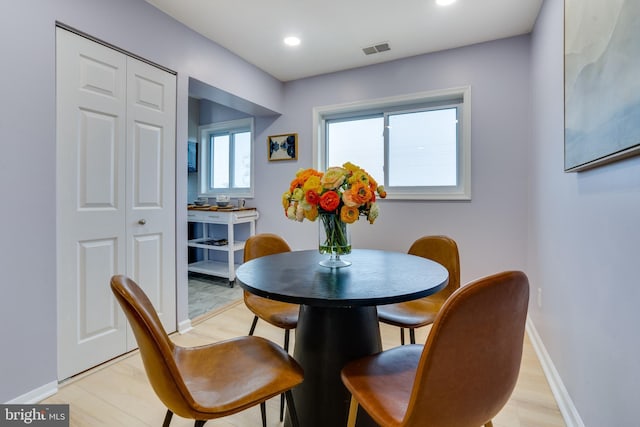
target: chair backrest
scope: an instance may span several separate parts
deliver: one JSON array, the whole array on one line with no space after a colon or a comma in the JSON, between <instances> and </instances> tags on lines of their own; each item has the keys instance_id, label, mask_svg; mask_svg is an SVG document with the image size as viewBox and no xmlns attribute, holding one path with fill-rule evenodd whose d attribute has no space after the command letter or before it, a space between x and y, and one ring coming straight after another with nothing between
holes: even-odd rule
<instances>
[{"instance_id":1,"label":"chair backrest","mask_svg":"<svg viewBox=\"0 0 640 427\"><path fill-rule=\"evenodd\" d=\"M272 233L262 233L251 236L245 241L244 252L244 262L264 256L291 251L291 249L287 242L280 236ZM245 289L243 292L243 297L246 303L249 298L258 299L259 297L250 294Z\"/></svg>"},{"instance_id":2,"label":"chair backrest","mask_svg":"<svg viewBox=\"0 0 640 427\"><path fill-rule=\"evenodd\" d=\"M425 236L416 240L412 245L408 251L409 254L418 256L432 260L441 264L449 271L449 280L447 286L442 290L433 296L444 299L449 297L452 293L460 287L460 264L458 246L454 240L446 236Z\"/></svg>"},{"instance_id":3,"label":"chair backrest","mask_svg":"<svg viewBox=\"0 0 640 427\"><path fill-rule=\"evenodd\" d=\"M263 256L292 251L291 248L283 238L275 234L269 233L261 233L250 237L246 240L244 248L244 262Z\"/></svg>"},{"instance_id":4,"label":"chair backrest","mask_svg":"<svg viewBox=\"0 0 640 427\"><path fill-rule=\"evenodd\" d=\"M526 276L523 272L512 271L501 273L475 281L459 289L446 301L435 320L424 347L403 426L440 426L475 427L483 425L492 419L503 407L511 395L516 383L520 368L529 295L529 284Z\"/></svg>"},{"instance_id":5,"label":"chair backrest","mask_svg":"<svg viewBox=\"0 0 640 427\"><path fill-rule=\"evenodd\" d=\"M191 405L193 399L186 386L178 369L174 357L178 349L169 338L150 300L141 288L131 279L122 275L112 276L110 284L112 291L123 310L130 324L138 344L144 367L152 387L161 401L173 412L181 416L186 416L194 412Z\"/></svg>"}]
</instances>

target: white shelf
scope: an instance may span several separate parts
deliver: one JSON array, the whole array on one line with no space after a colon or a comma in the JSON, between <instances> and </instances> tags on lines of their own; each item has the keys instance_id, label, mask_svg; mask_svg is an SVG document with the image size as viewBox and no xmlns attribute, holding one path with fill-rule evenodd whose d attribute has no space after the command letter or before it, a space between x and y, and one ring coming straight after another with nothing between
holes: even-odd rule
<instances>
[{"instance_id":1,"label":"white shelf","mask_svg":"<svg viewBox=\"0 0 640 427\"><path fill-rule=\"evenodd\" d=\"M227 262L214 261L208 260L191 263L188 266L188 271L193 272L220 277L229 278L231 282L233 279L229 277L229 266ZM237 268L238 264L233 267Z\"/></svg>"},{"instance_id":2,"label":"white shelf","mask_svg":"<svg viewBox=\"0 0 640 427\"><path fill-rule=\"evenodd\" d=\"M245 242L243 241L238 241L234 242L231 246L227 244L228 245L214 245L203 243L212 240L212 238L200 238L196 239L188 240L188 246L193 247L226 252L230 250L236 251L243 250Z\"/></svg>"}]
</instances>

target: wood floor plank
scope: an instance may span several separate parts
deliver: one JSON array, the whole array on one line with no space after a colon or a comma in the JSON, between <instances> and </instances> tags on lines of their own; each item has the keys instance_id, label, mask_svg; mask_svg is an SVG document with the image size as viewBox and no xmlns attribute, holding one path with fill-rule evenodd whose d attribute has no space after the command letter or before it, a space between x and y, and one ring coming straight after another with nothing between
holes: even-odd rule
<instances>
[{"instance_id":1,"label":"wood floor plank","mask_svg":"<svg viewBox=\"0 0 640 427\"><path fill-rule=\"evenodd\" d=\"M60 385L59 392L41 403L70 403L70 427L121 426L136 427L161 426L166 409L158 399L149 384L139 354L135 351L126 357L98 368ZM519 379L512 396L504 408L493 421L494 427L565 427L564 422L529 339L525 338L523 357ZM205 344L247 334L253 316L240 300L239 302L216 312L214 316L205 316L186 335L175 334L171 337L177 344L188 346ZM258 406L232 416L207 422L205 427L248 427L260 425L260 412ZM260 321L255 334L269 339L283 346L283 331ZM385 349L400 345L399 328L381 324L382 342ZM279 407L279 398L274 398L267 403L268 427L282 426L278 419ZM193 421L175 416L170 427L193 427ZM416 342L425 343L429 327L416 330ZM291 334L291 350L295 344L295 336Z\"/></svg>"}]
</instances>

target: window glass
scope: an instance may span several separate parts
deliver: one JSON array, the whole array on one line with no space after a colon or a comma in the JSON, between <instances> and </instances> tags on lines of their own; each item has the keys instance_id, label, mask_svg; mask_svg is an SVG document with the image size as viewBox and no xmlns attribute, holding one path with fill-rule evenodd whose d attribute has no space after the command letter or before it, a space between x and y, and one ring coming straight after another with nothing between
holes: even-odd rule
<instances>
[{"instance_id":1,"label":"window glass","mask_svg":"<svg viewBox=\"0 0 640 427\"><path fill-rule=\"evenodd\" d=\"M388 183L389 187L429 186L455 186L457 182L457 108L448 108L437 110L413 112L389 115L389 178Z\"/></svg>"},{"instance_id":2,"label":"window glass","mask_svg":"<svg viewBox=\"0 0 640 427\"><path fill-rule=\"evenodd\" d=\"M384 154L384 147L383 128L384 122L383 115L377 117L357 118L350 120L337 120L328 122L327 140L331 142L327 145L328 157L328 166L339 166L349 161L353 162L357 159L359 165L373 176L382 178L383 174Z\"/></svg>"},{"instance_id":3,"label":"window glass","mask_svg":"<svg viewBox=\"0 0 640 427\"><path fill-rule=\"evenodd\" d=\"M251 132L240 132L235 134L234 147L234 157L233 166L234 164L233 185L236 188L249 188L250 184L251 147Z\"/></svg>"},{"instance_id":4,"label":"window glass","mask_svg":"<svg viewBox=\"0 0 640 427\"><path fill-rule=\"evenodd\" d=\"M212 167L210 168L212 188L217 189L229 188L229 146L230 138L228 134L224 135L213 135L211 138L211 163Z\"/></svg>"}]
</instances>

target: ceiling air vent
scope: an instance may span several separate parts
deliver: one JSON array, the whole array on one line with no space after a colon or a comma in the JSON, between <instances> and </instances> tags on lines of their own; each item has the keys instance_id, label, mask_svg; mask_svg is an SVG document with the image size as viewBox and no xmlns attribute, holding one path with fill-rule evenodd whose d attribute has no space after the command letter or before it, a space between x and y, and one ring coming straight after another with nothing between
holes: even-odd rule
<instances>
[{"instance_id":1,"label":"ceiling air vent","mask_svg":"<svg viewBox=\"0 0 640 427\"><path fill-rule=\"evenodd\" d=\"M378 53L391 50L390 49L390 45L386 42L382 43L371 46L366 47L362 49L365 55L369 55Z\"/></svg>"}]
</instances>

